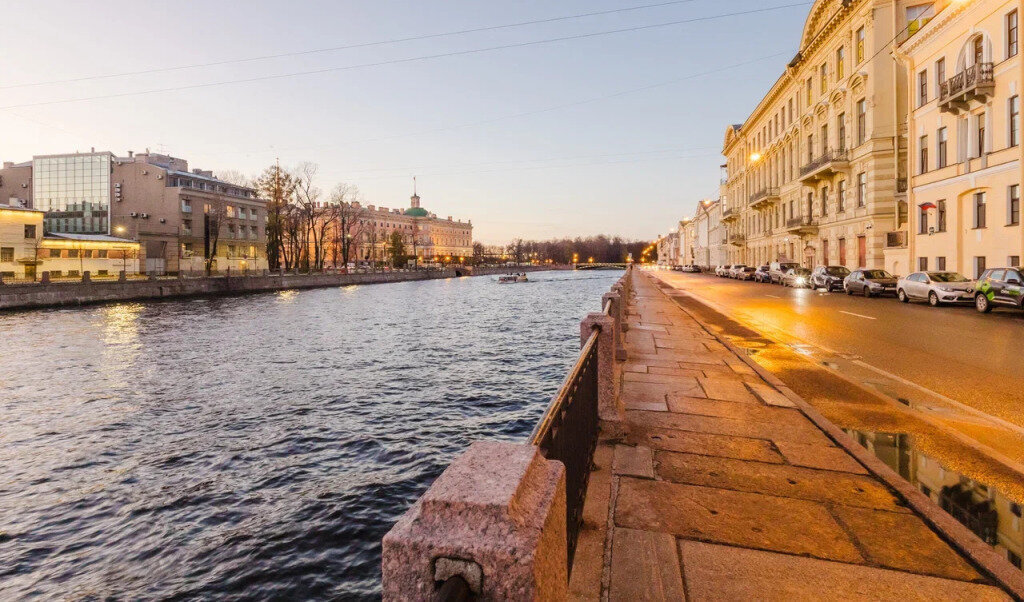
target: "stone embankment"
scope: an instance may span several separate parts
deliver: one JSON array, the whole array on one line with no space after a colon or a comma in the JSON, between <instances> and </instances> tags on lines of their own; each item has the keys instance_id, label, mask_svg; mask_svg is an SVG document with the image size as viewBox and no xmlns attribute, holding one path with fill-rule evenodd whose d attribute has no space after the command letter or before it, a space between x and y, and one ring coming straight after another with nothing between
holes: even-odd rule
<instances>
[{"instance_id":1,"label":"stone embankment","mask_svg":"<svg viewBox=\"0 0 1024 602\"><path fill-rule=\"evenodd\" d=\"M1024 577L1004 558L838 429L767 371L689 314L671 298L677 291L631 269L632 281L609 302L595 344L615 349L615 361L600 361L591 334L577 363L544 420L561 420L556 438L579 428L578 390L591 390L587 412L601 416L594 446L573 438L569 450L594 450L581 514L573 512L573 453L555 457L546 450L508 443L476 443L451 465L384 539L383 590L385 600L427 599L438 589L466 589L477 600L705 600L904 599L997 600L1024 599ZM597 356L598 382L588 386L582 377ZM608 383L615 387L614 401L605 401L600 393Z\"/></svg>"},{"instance_id":2,"label":"stone embankment","mask_svg":"<svg viewBox=\"0 0 1024 602\"><path fill-rule=\"evenodd\" d=\"M548 266L510 267L455 268L439 270L423 270L352 274L331 273L303 274L284 273L280 274L201 277L157 277L148 279L100 280L86 278L80 282L53 282L0 284L0 310L79 305L113 302L203 296L236 295L294 289L318 288L438 279L477 275L505 274L510 271L527 272L556 269Z\"/></svg>"}]
</instances>

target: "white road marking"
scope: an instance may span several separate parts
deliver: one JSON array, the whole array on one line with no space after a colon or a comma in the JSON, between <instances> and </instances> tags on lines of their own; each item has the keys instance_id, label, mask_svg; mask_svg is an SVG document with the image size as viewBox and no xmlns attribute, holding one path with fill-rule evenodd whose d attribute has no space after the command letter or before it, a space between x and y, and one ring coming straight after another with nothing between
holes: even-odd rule
<instances>
[{"instance_id":1,"label":"white road marking","mask_svg":"<svg viewBox=\"0 0 1024 602\"><path fill-rule=\"evenodd\" d=\"M840 313L848 314L849 315L872 320L876 320L877 318L870 316L840 310Z\"/></svg>"},{"instance_id":2,"label":"white road marking","mask_svg":"<svg viewBox=\"0 0 1024 602\"><path fill-rule=\"evenodd\" d=\"M767 297L773 297L771 298L781 299L782 297L776 295L772 295L768 294Z\"/></svg>"}]
</instances>

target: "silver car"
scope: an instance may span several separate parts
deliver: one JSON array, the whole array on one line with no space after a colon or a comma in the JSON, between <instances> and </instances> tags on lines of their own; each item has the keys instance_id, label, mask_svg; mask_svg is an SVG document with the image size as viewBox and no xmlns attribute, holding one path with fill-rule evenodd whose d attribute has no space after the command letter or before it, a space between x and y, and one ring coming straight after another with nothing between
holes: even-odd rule
<instances>
[{"instance_id":1,"label":"silver car","mask_svg":"<svg viewBox=\"0 0 1024 602\"><path fill-rule=\"evenodd\" d=\"M744 264L734 264L727 270L726 275L728 278L737 279L739 276L747 266Z\"/></svg>"},{"instance_id":2,"label":"silver car","mask_svg":"<svg viewBox=\"0 0 1024 602\"><path fill-rule=\"evenodd\" d=\"M912 300L927 300L931 306L936 307L945 303L972 303L974 299L975 282L956 272L938 271L916 272L898 280L897 285L897 296L900 301L906 303Z\"/></svg>"}]
</instances>

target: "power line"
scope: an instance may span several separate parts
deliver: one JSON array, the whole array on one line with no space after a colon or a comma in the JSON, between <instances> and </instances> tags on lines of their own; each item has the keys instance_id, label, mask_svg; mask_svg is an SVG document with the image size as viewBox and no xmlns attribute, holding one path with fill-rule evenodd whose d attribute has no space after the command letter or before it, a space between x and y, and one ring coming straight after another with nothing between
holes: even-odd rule
<instances>
[{"instance_id":1,"label":"power line","mask_svg":"<svg viewBox=\"0 0 1024 602\"><path fill-rule=\"evenodd\" d=\"M0 110L82 102L96 100L137 96L168 92L282 79L388 65L408 63L457 56L461 56L514 48L534 46L558 42L592 38L607 35L648 30L684 24L722 19L731 17L762 13L801 6L808 6L811 2L801 2L783 5L652 24L581 34L473 49L352 65L230 80L226 80L130 92L117 93L85 97L0 106Z\"/></svg>"},{"instance_id":2,"label":"power line","mask_svg":"<svg viewBox=\"0 0 1024 602\"><path fill-rule=\"evenodd\" d=\"M0 86L1 90L80 82L94 80L107 79L219 66L309 55L431 39L506 29L578 19L690 3L699 0L671 0L665 2L577 14L460 30L353 44L331 47L208 62L96 75L65 79L15 84Z\"/></svg>"}]
</instances>

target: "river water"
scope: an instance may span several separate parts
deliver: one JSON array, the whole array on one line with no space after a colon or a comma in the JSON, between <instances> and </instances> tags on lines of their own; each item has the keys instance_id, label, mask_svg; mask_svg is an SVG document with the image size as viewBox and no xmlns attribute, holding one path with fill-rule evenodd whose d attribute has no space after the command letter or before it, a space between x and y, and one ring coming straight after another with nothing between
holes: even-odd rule
<instances>
[{"instance_id":1,"label":"river water","mask_svg":"<svg viewBox=\"0 0 1024 602\"><path fill-rule=\"evenodd\" d=\"M379 542L392 523L469 442L483 438L521 440L527 436L579 351L578 321L588 312L600 310L600 297L621 274L617 272L544 272L530 275L532 283L501 285L485 277L273 293L256 295L0 314L0 599L371 599L379 597Z\"/></svg>"}]
</instances>

